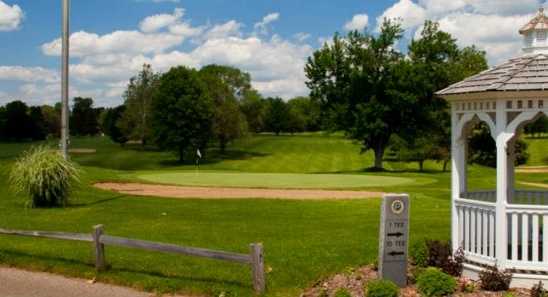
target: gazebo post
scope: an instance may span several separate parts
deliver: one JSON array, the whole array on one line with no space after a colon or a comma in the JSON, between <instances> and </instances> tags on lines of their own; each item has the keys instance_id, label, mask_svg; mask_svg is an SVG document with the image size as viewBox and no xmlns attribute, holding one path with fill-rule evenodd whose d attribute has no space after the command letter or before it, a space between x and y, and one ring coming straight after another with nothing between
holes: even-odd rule
<instances>
[{"instance_id":1,"label":"gazebo post","mask_svg":"<svg viewBox=\"0 0 548 297\"><path fill-rule=\"evenodd\" d=\"M452 226L452 247L454 252L460 248L462 243L462 239L459 231L462 226L459 226L459 217L456 202L460 197L461 193L465 193L467 191L466 172L466 143L460 135L462 135L463 131L457 131L459 119L456 112L456 104L452 103L452 151L451 155L452 161L451 165L452 175L452 200L451 204Z\"/></svg>"},{"instance_id":2,"label":"gazebo post","mask_svg":"<svg viewBox=\"0 0 548 297\"><path fill-rule=\"evenodd\" d=\"M507 147L509 138L506 132L507 120L507 116L505 104L504 100L498 100L496 104L496 136L497 158L497 167L496 180L497 184L496 197L496 222L495 226L496 242L496 248L495 252L496 256L497 264L501 269L505 269L506 265L508 248L507 237L507 214L506 210L507 204L509 180L508 175L508 164Z\"/></svg>"}]
</instances>

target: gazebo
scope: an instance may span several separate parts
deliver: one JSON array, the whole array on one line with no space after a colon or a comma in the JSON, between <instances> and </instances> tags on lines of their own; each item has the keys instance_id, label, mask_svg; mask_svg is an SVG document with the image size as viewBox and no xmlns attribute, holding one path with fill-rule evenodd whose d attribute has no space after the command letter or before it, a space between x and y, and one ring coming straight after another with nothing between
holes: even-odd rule
<instances>
[{"instance_id":1,"label":"gazebo","mask_svg":"<svg viewBox=\"0 0 548 297\"><path fill-rule=\"evenodd\" d=\"M544 9L540 9L537 15L519 31L525 41L522 55L510 60L505 63L464 80L438 92L437 95L450 102L452 119L452 242L454 251L462 247L465 253L465 274L474 277L486 266L495 266L512 271L514 276L512 286L531 286L540 280L548 283L548 191L528 190L515 189L514 174L514 143L519 136L524 125L548 114L548 18L544 13ZM496 190L469 191L467 187L467 139L471 130L478 122L483 122L487 125L496 144L497 155Z\"/></svg>"}]
</instances>

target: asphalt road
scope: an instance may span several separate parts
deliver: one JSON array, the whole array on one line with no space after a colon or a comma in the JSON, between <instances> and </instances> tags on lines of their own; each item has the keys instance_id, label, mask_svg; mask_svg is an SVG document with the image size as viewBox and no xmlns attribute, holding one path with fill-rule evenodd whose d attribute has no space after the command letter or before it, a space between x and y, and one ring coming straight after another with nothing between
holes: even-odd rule
<instances>
[{"instance_id":1,"label":"asphalt road","mask_svg":"<svg viewBox=\"0 0 548 297\"><path fill-rule=\"evenodd\" d=\"M85 280L76 279L72 279L61 276L46 273L30 272L17 269L0 267L0 296L3 297L146 297L157 296L153 294L140 292L132 289L99 283L91 283Z\"/></svg>"}]
</instances>

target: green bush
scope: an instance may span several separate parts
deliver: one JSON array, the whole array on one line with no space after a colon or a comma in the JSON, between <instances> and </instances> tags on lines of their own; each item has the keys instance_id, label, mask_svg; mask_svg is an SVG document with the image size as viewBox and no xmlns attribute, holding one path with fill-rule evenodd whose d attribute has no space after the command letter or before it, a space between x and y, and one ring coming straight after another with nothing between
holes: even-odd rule
<instances>
[{"instance_id":1,"label":"green bush","mask_svg":"<svg viewBox=\"0 0 548 297\"><path fill-rule=\"evenodd\" d=\"M69 195L72 187L78 180L78 171L73 163L64 159L59 152L53 151L45 146L40 146L25 152L21 158L17 160L12 169L10 177L10 182L12 187L16 192L28 195L31 207L48 207L65 206L68 202Z\"/></svg>"},{"instance_id":2,"label":"green bush","mask_svg":"<svg viewBox=\"0 0 548 297\"><path fill-rule=\"evenodd\" d=\"M430 267L418 276L417 283L418 289L422 296L430 297L447 296L452 294L455 290L457 285L455 279L451 276L434 267Z\"/></svg>"},{"instance_id":3,"label":"green bush","mask_svg":"<svg viewBox=\"0 0 548 297\"><path fill-rule=\"evenodd\" d=\"M352 297L352 296L348 291L347 289L341 288L342 289L338 289L334 295L334 297Z\"/></svg>"},{"instance_id":4,"label":"green bush","mask_svg":"<svg viewBox=\"0 0 548 297\"><path fill-rule=\"evenodd\" d=\"M365 297L397 297L399 294L399 287L391 281L385 280L375 280L366 284L365 291L366 292Z\"/></svg>"},{"instance_id":5,"label":"green bush","mask_svg":"<svg viewBox=\"0 0 548 297\"><path fill-rule=\"evenodd\" d=\"M410 255L413 265L421 267L427 267L428 265L428 247L425 240L421 240L413 243L410 248Z\"/></svg>"}]
</instances>

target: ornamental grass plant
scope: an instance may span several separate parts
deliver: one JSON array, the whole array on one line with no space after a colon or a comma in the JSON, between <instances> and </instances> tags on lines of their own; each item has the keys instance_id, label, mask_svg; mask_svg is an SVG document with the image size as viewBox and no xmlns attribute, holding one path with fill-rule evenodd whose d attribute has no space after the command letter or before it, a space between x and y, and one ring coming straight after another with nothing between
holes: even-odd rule
<instances>
[{"instance_id":1,"label":"ornamental grass plant","mask_svg":"<svg viewBox=\"0 0 548 297\"><path fill-rule=\"evenodd\" d=\"M25 195L29 198L28 205L31 207L59 207L66 206L72 189L79 180L79 171L74 163L64 159L60 153L45 146L40 146L32 148L24 153L15 163L12 168L10 176L10 180L11 186L15 192Z\"/></svg>"}]
</instances>

